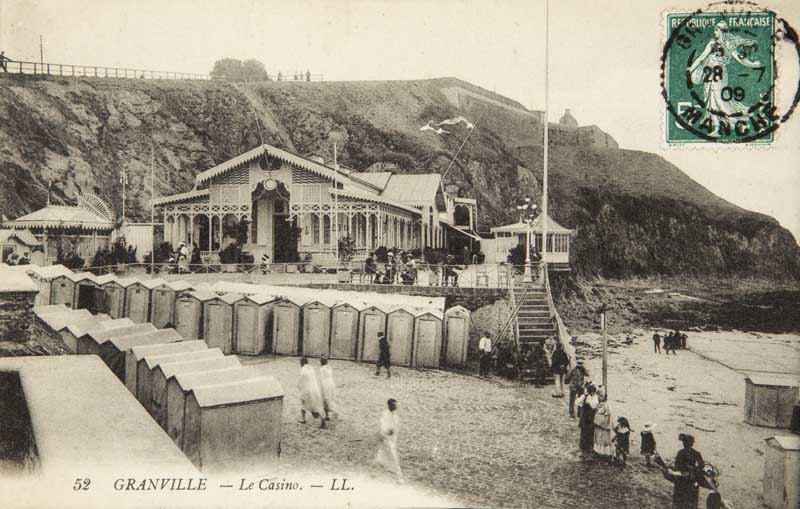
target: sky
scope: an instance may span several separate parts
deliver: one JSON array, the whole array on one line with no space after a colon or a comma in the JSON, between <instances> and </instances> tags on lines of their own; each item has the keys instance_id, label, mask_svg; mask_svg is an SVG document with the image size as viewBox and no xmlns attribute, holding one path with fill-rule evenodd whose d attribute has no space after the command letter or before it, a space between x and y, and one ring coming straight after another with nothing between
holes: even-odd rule
<instances>
[{"instance_id":1,"label":"sky","mask_svg":"<svg viewBox=\"0 0 800 509\"><path fill-rule=\"evenodd\" d=\"M223 0L0 0L0 46L11 59L38 61L41 34L45 62L207 73L215 60L226 57L261 59L270 73L304 71L324 74L326 80L399 80L454 76L512 98L531 109L545 109L545 0ZM659 75L664 13L704 8L707 0L594 0L551 0L549 19L549 119L556 122L568 107L581 125L597 125L613 136L622 148L658 153L705 187L741 207L773 216L800 240L800 111L782 126L770 147L670 148L663 143L664 105L660 94ZM786 48L779 55L779 104L793 93L800 79L797 56ZM800 2L794 0L759 2L800 28Z\"/></svg>"}]
</instances>

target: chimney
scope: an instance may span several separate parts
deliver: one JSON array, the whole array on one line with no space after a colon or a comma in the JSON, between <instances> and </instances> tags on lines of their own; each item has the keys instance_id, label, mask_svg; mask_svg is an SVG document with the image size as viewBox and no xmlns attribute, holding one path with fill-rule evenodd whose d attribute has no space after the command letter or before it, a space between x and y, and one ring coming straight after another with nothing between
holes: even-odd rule
<instances>
[{"instance_id":1,"label":"chimney","mask_svg":"<svg viewBox=\"0 0 800 509\"><path fill-rule=\"evenodd\" d=\"M325 160L321 155L315 154L309 155L309 159L314 161L322 165L325 165Z\"/></svg>"}]
</instances>

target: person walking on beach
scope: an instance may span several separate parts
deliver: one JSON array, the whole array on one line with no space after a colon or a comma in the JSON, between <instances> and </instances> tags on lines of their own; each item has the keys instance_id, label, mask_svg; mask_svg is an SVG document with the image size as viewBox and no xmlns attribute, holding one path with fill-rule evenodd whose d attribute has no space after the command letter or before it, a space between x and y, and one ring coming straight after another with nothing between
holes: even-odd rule
<instances>
[{"instance_id":1,"label":"person walking on beach","mask_svg":"<svg viewBox=\"0 0 800 509\"><path fill-rule=\"evenodd\" d=\"M654 425L650 423L646 423L643 430L640 434L641 443L640 448L640 452L645 458L647 467L651 467L651 457L656 453L656 442L653 435Z\"/></svg>"},{"instance_id":2,"label":"person walking on beach","mask_svg":"<svg viewBox=\"0 0 800 509\"><path fill-rule=\"evenodd\" d=\"M379 377L381 367L386 367L387 378L391 377L390 371L391 361L390 343L383 332L378 332L379 348L379 357L377 363L375 375Z\"/></svg>"},{"instance_id":3,"label":"person walking on beach","mask_svg":"<svg viewBox=\"0 0 800 509\"><path fill-rule=\"evenodd\" d=\"M599 400L596 391L595 385L590 382L585 392L577 401L580 432L580 450L583 455L589 454L593 451L594 441L594 424L595 414L599 404Z\"/></svg>"},{"instance_id":4,"label":"person walking on beach","mask_svg":"<svg viewBox=\"0 0 800 509\"><path fill-rule=\"evenodd\" d=\"M560 398L564 396L564 380L565 374L568 368L569 359L560 342L556 342L556 345L551 357L551 370L553 374L555 383L555 390L552 396Z\"/></svg>"},{"instance_id":5,"label":"person walking on beach","mask_svg":"<svg viewBox=\"0 0 800 509\"><path fill-rule=\"evenodd\" d=\"M573 419L575 416L575 409L576 399L583 390L585 381L588 376L588 373L583 364L583 359L577 359L576 366L565 376L565 381L569 386L569 414Z\"/></svg>"},{"instance_id":6,"label":"person walking on beach","mask_svg":"<svg viewBox=\"0 0 800 509\"><path fill-rule=\"evenodd\" d=\"M607 400L606 389L602 386L597 389L597 394L599 401L594 418L594 426L593 449L595 453L613 462L614 453L614 449L612 445L612 421L611 410Z\"/></svg>"},{"instance_id":7,"label":"person walking on beach","mask_svg":"<svg viewBox=\"0 0 800 509\"><path fill-rule=\"evenodd\" d=\"M321 418L321 423L320 428L326 428L326 423L323 415L324 409L318 380L313 368L309 365L307 357L302 357L300 361L301 367L299 378L298 387L301 403L301 418L300 423L306 424L306 412L309 412L315 418Z\"/></svg>"},{"instance_id":8,"label":"person walking on beach","mask_svg":"<svg viewBox=\"0 0 800 509\"><path fill-rule=\"evenodd\" d=\"M479 353L479 375L483 377L488 375L490 360L491 362L492 348L492 343L488 333L485 332L480 339L478 347Z\"/></svg>"},{"instance_id":9,"label":"person walking on beach","mask_svg":"<svg viewBox=\"0 0 800 509\"><path fill-rule=\"evenodd\" d=\"M380 419L380 440L374 463L381 466L390 472L396 475L399 482L404 482L397 449L398 437L400 426L400 419L397 411L398 405L396 399L389 399L387 402L387 407L383 412Z\"/></svg>"},{"instance_id":10,"label":"person walking on beach","mask_svg":"<svg viewBox=\"0 0 800 509\"><path fill-rule=\"evenodd\" d=\"M658 355L661 351L661 336L657 333L659 332L655 332L652 338L654 346L654 353Z\"/></svg>"},{"instance_id":11,"label":"person walking on beach","mask_svg":"<svg viewBox=\"0 0 800 509\"><path fill-rule=\"evenodd\" d=\"M320 386L323 404L323 408L325 413L325 420L329 422L331 413L336 413L338 414L334 400L335 400L335 384L332 369L328 362L327 357L323 356L320 360Z\"/></svg>"}]
</instances>

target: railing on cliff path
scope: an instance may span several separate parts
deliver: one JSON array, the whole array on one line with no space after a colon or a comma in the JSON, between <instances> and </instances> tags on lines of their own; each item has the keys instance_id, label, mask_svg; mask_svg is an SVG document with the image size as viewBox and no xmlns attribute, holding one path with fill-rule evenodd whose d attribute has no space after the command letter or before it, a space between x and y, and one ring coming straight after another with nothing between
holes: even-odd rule
<instances>
[{"instance_id":1,"label":"railing on cliff path","mask_svg":"<svg viewBox=\"0 0 800 509\"><path fill-rule=\"evenodd\" d=\"M97 78L130 79L186 80L210 80L219 78L213 78L208 74L190 73L170 71L160 71L114 67L92 66L82 65L19 61L5 61L6 72L14 74L53 76ZM288 81L297 82L324 81L324 74L298 73L281 73L266 74L265 81Z\"/></svg>"}]
</instances>

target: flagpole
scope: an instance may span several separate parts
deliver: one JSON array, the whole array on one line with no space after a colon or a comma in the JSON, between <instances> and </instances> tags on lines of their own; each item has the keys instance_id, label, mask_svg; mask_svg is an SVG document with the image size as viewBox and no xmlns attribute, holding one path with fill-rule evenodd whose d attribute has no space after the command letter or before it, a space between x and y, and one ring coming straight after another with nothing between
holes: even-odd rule
<instances>
[{"instance_id":1,"label":"flagpole","mask_svg":"<svg viewBox=\"0 0 800 509\"><path fill-rule=\"evenodd\" d=\"M335 191L334 198L334 222L333 220L335 234L334 243L334 247L336 268L336 272L338 275L339 263L339 252L338 245L339 239L338 216L338 185L337 181L338 175L337 150L337 144L335 141L334 146L334 171L336 178L334 178L334 187Z\"/></svg>"},{"instance_id":2,"label":"flagpole","mask_svg":"<svg viewBox=\"0 0 800 509\"><path fill-rule=\"evenodd\" d=\"M155 212L154 201L155 197L154 192L155 192L154 185L154 148L151 142L150 160L151 172L151 240L152 248L151 246L150 275L155 275L154 269L155 249L156 248L155 241L155 218L154 220Z\"/></svg>"},{"instance_id":3,"label":"flagpole","mask_svg":"<svg viewBox=\"0 0 800 509\"><path fill-rule=\"evenodd\" d=\"M122 225L124 228L125 222L125 216L126 194L126 184L127 178L126 171L127 170L123 169L122 178Z\"/></svg>"},{"instance_id":4,"label":"flagpole","mask_svg":"<svg viewBox=\"0 0 800 509\"><path fill-rule=\"evenodd\" d=\"M545 268L547 261L548 214L548 184L549 128L548 120L549 102L549 0L545 0L545 71L544 73L545 85L543 142L543 172L542 215L542 245L541 258L542 268L541 273L543 278L545 274Z\"/></svg>"}]
</instances>

